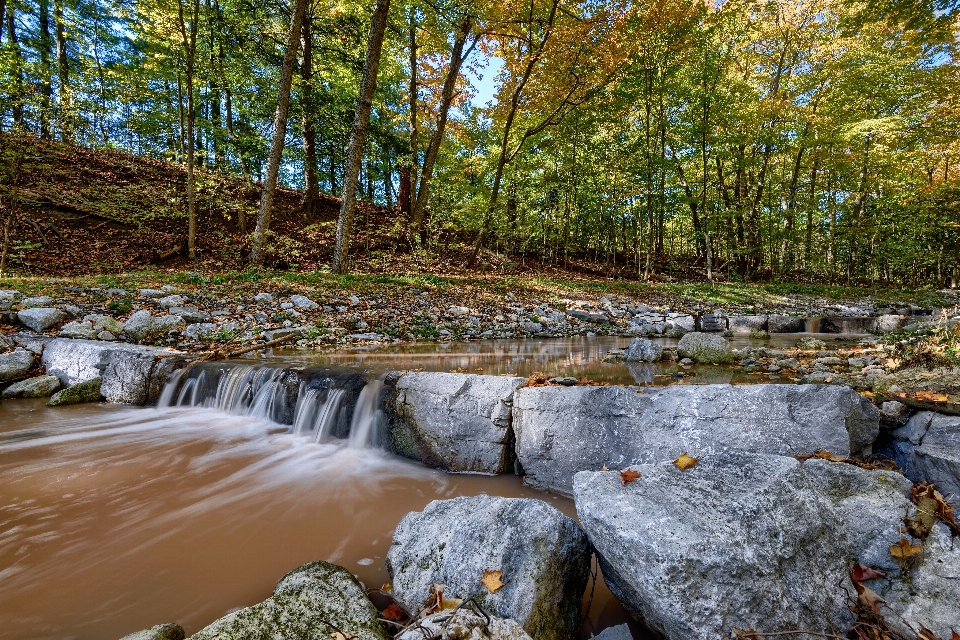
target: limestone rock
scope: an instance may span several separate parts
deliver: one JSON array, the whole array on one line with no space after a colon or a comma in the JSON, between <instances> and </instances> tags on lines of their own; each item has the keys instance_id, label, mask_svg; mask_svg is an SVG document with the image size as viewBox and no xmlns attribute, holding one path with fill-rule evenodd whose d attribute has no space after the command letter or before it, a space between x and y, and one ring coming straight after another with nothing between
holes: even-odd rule
<instances>
[{"instance_id":1,"label":"limestone rock","mask_svg":"<svg viewBox=\"0 0 960 640\"><path fill-rule=\"evenodd\" d=\"M199 310L196 306L176 306L174 307L170 307L168 311L170 315L178 315L187 323L198 323L209 322L211 318L210 314Z\"/></svg>"},{"instance_id":2,"label":"limestone rock","mask_svg":"<svg viewBox=\"0 0 960 640\"><path fill-rule=\"evenodd\" d=\"M887 452L893 457L908 478L916 482L934 482L942 494L954 504L960 506L960 417L944 415L926 411L915 414L904 426L892 432L893 442Z\"/></svg>"},{"instance_id":3,"label":"limestone rock","mask_svg":"<svg viewBox=\"0 0 960 640\"><path fill-rule=\"evenodd\" d=\"M624 387L535 387L519 389L514 398L514 428L516 432L516 450L527 484L570 495L575 472L673 460L683 452L698 456L729 449L791 456L823 449L842 455L868 452L879 431L879 413L870 402L849 388L827 385L716 385L682 385L643 390Z\"/></svg>"},{"instance_id":4,"label":"limestone rock","mask_svg":"<svg viewBox=\"0 0 960 640\"><path fill-rule=\"evenodd\" d=\"M590 554L586 536L574 521L542 501L530 499L511 499L483 495L430 502L423 511L408 514L397 527L387 558L387 567L392 579L393 595L407 610L414 611L427 599L432 584L446 584L445 597L467 598L476 595L480 605L488 613L517 621L534 640L570 639L578 626L581 604L589 573ZM493 593L480 582L485 571L502 571L503 586Z\"/></svg>"},{"instance_id":5,"label":"limestone rock","mask_svg":"<svg viewBox=\"0 0 960 640\"><path fill-rule=\"evenodd\" d=\"M73 385L61 390L54 394L47 403L48 406L59 406L95 402L99 402L102 398L101 390L103 380L99 377Z\"/></svg>"},{"instance_id":6,"label":"limestone rock","mask_svg":"<svg viewBox=\"0 0 960 640\"><path fill-rule=\"evenodd\" d=\"M180 625L173 623L154 625L153 627L124 636L121 640L184 640L185 636L185 632Z\"/></svg>"},{"instance_id":7,"label":"limestone rock","mask_svg":"<svg viewBox=\"0 0 960 640\"><path fill-rule=\"evenodd\" d=\"M502 473L513 468L513 454L512 407L514 391L526 382L523 378L465 374L410 372L400 377L396 385L388 437L389 447L397 453L430 465L456 472Z\"/></svg>"},{"instance_id":8,"label":"limestone rock","mask_svg":"<svg viewBox=\"0 0 960 640\"><path fill-rule=\"evenodd\" d=\"M229 614L191 636L191 640L244 640L276 638L286 640L315 640L329 637L337 631L350 635L356 640L389 640L378 618L378 613L353 575L344 568L319 560L302 566L286 575L278 584L272 596L260 603Z\"/></svg>"},{"instance_id":9,"label":"limestone rock","mask_svg":"<svg viewBox=\"0 0 960 640\"><path fill-rule=\"evenodd\" d=\"M66 338L91 339L96 339L99 332L89 321L75 321L66 324L61 329L60 336Z\"/></svg>"},{"instance_id":10,"label":"limestone rock","mask_svg":"<svg viewBox=\"0 0 960 640\"><path fill-rule=\"evenodd\" d=\"M728 328L735 335L748 335L756 331L766 331L768 327L768 316L764 315L749 315L745 316L728 316Z\"/></svg>"},{"instance_id":11,"label":"limestone rock","mask_svg":"<svg viewBox=\"0 0 960 640\"><path fill-rule=\"evenodd\" d=\"M686 333L681 339L677 348L680 358L686 357L698 363L723 364L733 363L734 357L730 345L722 336L697 332Z\"/></svg>"},{"instance_id":12,"label":"limestone rock","mask_svg":"<svg viewBox=\"0 0 960 640\"><path fill-rule=\"evenodd\" d=\"M2 394L2 398L36 398L47 397L54 393L59 388L60 383L56 376L45 375L31 378L13 384L5 389Z\"/></svg>"},{"instance_id":13,"label":"limestone rock","mask_svg":"<svg viewBox=\"0 0 960 640\"><path fill-rule=\"evenodd\" d=\"M867 328L871 333L882 334L890 333L898 330L903 326L905 319L902 315L884 314L876 317L868 324Z\"/></svg>"},{"instance_id":14,"label":"limestone rock","mask_svg":"<svg viewBox=\"0 0 960 640\"><path fill-rule=\"evenodd\" d=\"M806 321L805 317L788 315L768 315L768 329L769 333L799 333L805 330Z\"/></svg>"},{"instance_id":15,"label":"limestone rock","mask_svg":"<svg viewBox=\"0 0 960 640\"><path fill-rule=\"evenodd\" d=\"M61 310L54 308L42 308L30 308L19 311L17 316L20 322L32 330L38 332L46 331L66 318L66 314Z\"/></svg>"},{"instance_id":16,"label":"limestone rock","mask_svg":"<svg viewBox=\"0 0 960 640\"><path fill-rule=\"evenodd\" d=\"M271 303L274 299L274 295L270 293L266 292L262 292L255 295L253 299L256 303L266 304Z\"/></svg>"},{"instance_id":17,"label":"limestone rock","mask_svg":"<svg viewBox=\"0 0 960 640\"><path fill-rule=\"evenodd\" d=\"M141 297L150 298L160 298L167 292L163 290L153 289L139 289L138 293Z\"/></svg>"},{"instance_id":18,"label":"limestone rock","mask_svg":"<svg viewBox=\"0 0 960 640\"><path fill-rule=\"evenodd\" d=\"M516 621L492 616L488 625L486 618L468 610L462 609L451 615L449 611L440 612L424 618L417 627L403 632L394 640L422 640L435 637L447 640L533 640Z\"/></svg>"},{"instance_id":19,"label":"limestone rock","mask_svg":"<svg viewBox=\"0 0 960 640\"><path fill-rule=\"evenodd\" d=\"M621 359L626 362L655 362L661 359L663 351L663 347L659 344L645 338L635 338L624 351Z\"/></svg>"},{"instance_id":20,"label":"limestone rock","mask_svg":"<svg viewBox=\"0 0 960 640\"><path fill-rule=\"evenodd\" d=\"M799 463L793 458L732 452L702 456L694 467L682 472L670 462L634 467L641 477L624 486L618 472L581 472L576 475L574 491L578 516L598 554L606 584L631 614L642 619L655 631L672 640L725 637L732 628L752 628L768 632L802 629L818 632L847 627L853 619L845 604L845 593L838 585L848 580L847 539L828 502L808 486Z\"/></svg>"},{"instance_id":21,"label":"limestone rock","mask_svg":"<svg viewBox=\"0 0 960 640\"><path fill-rule=\"evenodd\" d=\"M56 376L64 387L99 377L103 379L102 394L110 402L139 405L147 404L156 398L170 373L185 363L180 354L163 349L125 344L83 340L58 339L48 342L41 359L48 373Z\"/></svg>"},{"instance_id":22,"label":"limestone rock","mask_svg":"<svg viewBox=\"0 0 960 640\"><path fill-rule=\"evenodd\" d=\"M135 340L139 341L164 337L172 330L178 329L185 324L182 318L176 315L158 316L153 316L146 310L134 312L123 325L123 332Z\"/></svg>"},{"instance_id":23,"label":"limestone rock","mask_svg":"<svg viewBox=\"0 0 960 640\"><path fill-rule=\"evenodd\" d=\"M699 330L703 332L712 332L725 331L727 328L727 319L725 315L721 313L704 313L699 319Z\"/></svg>"},{"instance_id":24,"label":"limestone rock","mask_svg":"<svg viewBox=\"0 0 960 640\"><path fill-rule=\"evenodd\" d=\"M810 337L804 337L799 340L796 345L798 349L803 350L818 351L823 349L826 347L826 343L821 339Z\"/></svg>"},{"instance_id":25,"label":"limestone rock","mask_svg":"<svg viewBox=\"0 0 960 640\"><path fill-rule=\"evenodd\" d=\"M45 307L51 305L54 301L52 297L46 296L36 296L34 297L28 297L21 300L20 304L24 309L31 308Z\"/></svg>"},{"instance_id":26,"label":"limestone rock","mask_svg":"<svg viewBox=\"0 0 960 640\"><path fill-rule=\"evenodd\" d=\"M164 308L178 307L182 307L186 301L182 296L175 294L171 295L160 298L156 301L158 305Z\"/></svg>"},{"instance_id":27,"label":"limestone rock","mask_svg":"<svg viewBox=\"0 0 960 640\"><path fill-rule=\"evenodd\" d=\"M298 295L290 295L290 300L297 308L305 310L313 310L319 308L320 305L306 296Z\"/></svg>"},{"instance_id":28,"label":"limestone rock","mask_svg":"<svg viewBox=\"0 0 960 640\"><path fill-rule=\"evenodd\" d=\"M0 382L14 379L23 375L32 368L35 355L31 352L21 348L18 348L13 351L8 353L0 354Z\"/></svg>"}]
</instances>

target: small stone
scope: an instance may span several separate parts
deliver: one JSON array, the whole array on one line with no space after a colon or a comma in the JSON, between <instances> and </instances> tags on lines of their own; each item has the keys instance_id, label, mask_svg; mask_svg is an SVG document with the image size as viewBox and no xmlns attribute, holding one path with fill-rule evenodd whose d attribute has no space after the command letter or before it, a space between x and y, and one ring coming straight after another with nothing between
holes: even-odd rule
<instances>
[{"instance_id":1,"label":"small stone","mask_svg":"<svg viewBox=\"0 0 960 640\"><path fill-rule=\"evenodd\" d=\"M2 398L34 398L47 397L54 393L60 386L59 379L55 376L47 375L30 378L13 384L5 389L2 394Z\"/></svg>"},{"instance_id":2,"label":"small stone","mask_svg":"<svg viewBox=\"0 0 960 640\"><path fill-rule=\"evenodd\" d=\"M150 298L159 298L164 295L165 291L156 289L140 289L138 292L141 297Z\"/></svg>"},{"instance_id":3,"label":"small stone","mask_svg":"<svg viewBox=\"0 0 960 640\"><path fill-rule=\"evenodd\" d=\"M163 297L157 300L157 304L164 308L177 307L181 307L185 304L185 300L182 296L174 294L169 296Z\"/></svg>"},{"instance_id":4,"label":"small stone","mask_svg":"<svg viewBox=\"0 0 960 640\"><path fill-rule=\"evenodd\" d=\"M84 322L71 322L63 326L60 332L61 337L80 339L96 339L98 332L90 322Z\"/></svg>"},{"instance_id":5,"label":"small stone","mask_svg":"<svg viewBox=\"0 0 960 640\"><path fill-rule=\"evenodd\" d=\"M663 347L659 344L645 338L635 338L623 353L622 360L626 362L655 362L661 359L663 351Z\"/></svg>"},{"instance_id":6,"label":"small stone","mask_svg":"<svg viewBox=\"0 0 960 640\"><path fill-rule=\"evenodd\" d=\"M448 310L448 314L455 317L459 317L467 315L470 313L470 309L466 307L458 306L451 306Z\"/></svg>"},{"instance_id":7,"label":"small stone","mask_svg":"<svg viewBox=\"0 0 960 640\"><path fill-rule=\"evenodd\" d=\"M319 308L320 305L309 298L301 295L290 295L290 301L298 308L305 310L313 310Z\"/></svg>"},{"instance_id":8,"label":"small stone","mask_svg":"<svg viewBox=\"0 0 960 640\"><path fill-rule=\"evenodd\" d=\"M806 351L815 351L825 349L826 343L822 340L811 337L800 338L796 345L798 349Z\"/></svg>"},{"instance_id":9,"label":"small stone","mask_svg":"<svg viewBox=\"0 0 960 640\"><path fill-rule=\"evenodd\" d=\"M104 341L116 341L116 336L109 331L104 330L97 334L97 339Z\"/></svg>"},{"instance_id":10,"label":"small stone","mask_svg":"<svg viewBox=\"0 0 960 640\"><path fill-rule=\"evenodd\" d=\"M292 309L295 305L291 302L284 302L280 304L280 308L284 310Z\"/></svg>"},{"instance_id":11,"label":"small stone","mask_svg":"<svg viewBox=\"0 0 960 640\"><path fill-rule=\"evenodd\" d=\"M355 295L351 295L347 298L352 306L358 305L360 302L360 298Z\"/></svg>"},{"instance_id":12,"label":"small stone","mask_svg":"<svg viewBox=\"0 0 960 640\"><path fill-rule=\"evenodd\" d=\"M58 406L94 402L98 402L102 399L101 392L102 377L98 377L91 380L79 383L55 393L47 403L48 406Z\"/></svg>"},{"instance_id":13,"label":"small stone","mask_svg":"<svg viewBox=\"0 0 960 640\"><path fill-rule=\"evenodd\" d=\"M13 351L5 354L0 354L0 382L14 379L20 377L31 369L33 365L35 355L31 352L22 348L18 348Z\"/></svg>"},{"instance_id":14,"label":"small stone","mask_svg":"<svg viewBox=\"0 0 960 640\"><path fill-rule=\"evenodd\" d=\"M171 315L155 317L145 310L141 310L131 315L123 326L123 332L135 340L143 340L164 337L171 331L177 329L185 324L182 318L176 315Z\"/></svg>"},{"instance_id":15,"label":"small stone","mask_svg":"<svg viewBox=\"0 0 960 640\"><path fill-rule=\"evenodd\" d=\"M20 322L34 331L41 332L48 330L66 318L66 314L61 310L54 308L28 308L18 312L17 316Z\"/></svg>"},{"instance_id":16,"label":"small stone","mask_svg":"<svg viewBox=\"0 0 960 640\"><path fill-rule=\"evenodd\" d=\"M908 406L898 401L887 401L880 404L880 416L883 423L901 426L906 424L910 416L910 410Z\"/></svg>"},{"instance_id":17,"label":"small stone","mask_svg":"<svg viewBox=\"0 0 960 640\"><path fill-rule=\"evenodd\" d=\"M216 331L216 325L212 323L207 322L205 323L197 323L189 324L181 333L182 336L195 340L200 340L205 338L212 334Z\"/></svg>"},{"instance_id":18,"label":"small stone","mask_svg":"<svg viewBox=\"0 0 960 640\"><path fill-rule=\"evenodd\" d=\"M210 314L198 310L198 308L193 306L183 306L181 307L170 307L168 313L172 315L179 315L186 323L198 323L209 322L211 318Z\"/></svg>"},{"instance_id":19,"label":"small stone","mask_svg":"<svg viewBox=\"0 0 960 640\"><path fill-rule=\"evenodd\" d=\"M48 296L38 296L25 298L20 302L21 307L26 308L34 308L48 306L54 303L53 298Z\"/></svg>"},{"instance_id":20,"label":"small stone","mask_svg":"<svg viewBox=\"0 0 960 640\"><path fill-rule=\"evenodd\" d=\"M78 316L82 313L82 309L75 305L69 304L64 306L64 310L71 315Z\"/></svg>"},{"instance_id":21,"label":"small stone","mask_svg":"<svg viewBox=\"0 0 960 640\"><path fill-rule=\"evenodd\" d=\"M445 638L461 640L532 640L519 624L513 620L492 616L488 619L468 609L460 609L452 615L445 611L428 616L417 623L416 627L402 632L394 640L424 640L424 638ZM608 640L622 640L618 638Z\"/></svg>"},{"instance_id":22,"label":"small stone","mask_svg":"<svg viewBox=\"0 0 960 640\"><path fill-rule=\"evenodd\" d=\"M274 299L274 294L266 292L262 292L255 295L253 299L256 303L266 304L271 303Z\"/></svg>"},{"instance_id":23,"label":"small stone","mask_svg":"<svg viewBox=\"0 0 960 640\"><path fill-rule=\"evenodd\" d=\"M733 362L734 358L730 345L723 337L713 334L697 332L691 332L686 334L681 338L677 348L679 356L683 358L689 358L698 363L711 364L727 364Z\"/></svg>"},{"instance_id":24,"label":"small stone","mask_svg":"<svg viewBox=\"0 0 960 640\"><path fill-rule=\"evenodd\" d=\"M124 296L128 295L128 291L126 289L118 288L110 288L106 290L107 294L111 296Z\"/></svg>"},{"instance_id":25,"label":"small stone","mask_svg":"<svg viewBox=\"0 0 960 640\"><path fill-rule=\"evenodd\" d=\"M548 380L553 383L558 384L562 386L576 386L578 383L578 379L574 377L567 376L565 377L555 377Z\"/></svg>"}]
</instances>

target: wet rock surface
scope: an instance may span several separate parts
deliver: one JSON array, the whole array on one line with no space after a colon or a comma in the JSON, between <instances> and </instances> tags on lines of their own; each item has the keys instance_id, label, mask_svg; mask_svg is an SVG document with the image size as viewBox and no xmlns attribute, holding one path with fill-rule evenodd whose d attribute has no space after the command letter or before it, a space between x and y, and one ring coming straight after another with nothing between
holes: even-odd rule
<instances>
[{"instance_id":1,"label":"wet rock surface","mask_svg":"<svg viewBox=\"0 0 960 640\"><path fill-rule=\"evenodd\" d=\"M445 597L466 599L474 596L486 612L518 622L531 637L537 640L571 639L579 623L580 609L589 571L590 555L586 537L576 522L540 500L478 496L431 502L423 511L408 514L397 527L387 559L387 567L392 579L393 595L407 610L414 612L429 598L433 584L446 584ZM493 591L481 582L485 573L500 571L503 586Z\"/></svg>"},{"instance_id":2,"label":"wet rock surface","mask_svg":"<svg viewBox=\"0 0 960 640\"><path fill-rule=\"evenodd\" d=\"M570 495L575 472L671 460L685 452L698 456L728 449L786 455L797 455L823 449L842 455L869 450L879 431L879 416L876 408L857 393L842 387L813 385L703 385L643 389L623 387L540 387L519 389L514 402L517 453L526 484Z\"/></svg>"},{"instance_id":3,"label":"wet rock surface","mask_svg":"<svg viewBox=\"0 0 960 640\"><path fill-rule=\"evenodd\" d=\"M157 625L125 636L120 640L184 640L185 636L185 632L180 625L173 623L168 623Z\"/></svg>"},{"instance_id":4,"label":"wet rock surface","mask_svg":"<svg viewBox=\"0 0 960 640\"><path fill-rule=\"evenodd\" d=\"M13 351L8 353L0 354L0 382L15 379L22 376L28 372L33 366L35 359L35 354L22 348L18 348Z\"/></svg>"},{"instance_id":5,"label":"wet rock surface","mask_svg":"<svg viewBox=\"0 0 960 640\"><path fill-rule=\"evenodd\" d=\"M527 381L523 378L462 374L410 372L402 375L396 383L389 430L389 447L401 455L455 472L501 473L513 470L513 451L512 408L514 391Z\"/></svg>"},{"instance_id":6,"label":"wet rock surface","mask_svg":"<svg viewBox=\"0 0 960 640\"><path fill-rule=\"evenodd\" d=\"M60 380L55 376L45 375L31 378L13 384L3 390L2 398L38 398L47 397L53 394L60 386Z\"/></svg>"},{"instance_id":7,"label":"wet rock surface","mask_svg":"<svg viewBox=\"0 0 960 640\"><path fill-rule=\"evenodd\" d=\"M282 638L286 640L312 640L331 637L336 631L358 640L388 640L388 636L378 618L378 612L365 595L362 587L353 575L344 568L318 560L302 566L286 575L277 585L271 597L262 602L227 615L191 636L191 640L245 640L255 638Z\"/></svg>"},{"instance_id":8,"label":"wet rock surface","mask_svg":"<svg viewBox=\"0 0 960 640\"><path fill-rule=\"evenodd\" d=\"M94 402L99 402L102 398L102 378L98 377L72 385L57 392L50 399L47 404L49 406L61 406Z\"/></svg>"}]
</instances>

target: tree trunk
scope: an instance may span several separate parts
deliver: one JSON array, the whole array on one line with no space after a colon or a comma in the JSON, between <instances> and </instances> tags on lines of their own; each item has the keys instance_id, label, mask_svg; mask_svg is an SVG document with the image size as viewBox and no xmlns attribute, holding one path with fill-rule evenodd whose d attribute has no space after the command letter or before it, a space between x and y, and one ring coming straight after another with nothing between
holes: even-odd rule
<instances>
[{"instance_id":1,"label":"tree trunk","mask_svg":"<svg viewBox=\"0 0 960 640\"><path fill-rule=\"evenodd\" d=\"M281 73L278 101L275 115L273 135L259 211L249 261L251 265L261 265L263 261L263 250L266 234L269 229L273 203L278 180L279 167L284 147L293 71L299 42L301 38L301 27L308 0L297 0L292 13Z\"/></svg>"},{"instance_id":2,"label":"tree trunk","mask_svg":"<svg viewBox=\"0 0 960 640\"><path fill-rule=\"evenodd\" d=\"M319 188L317 170L316 132L313 119L312 82L312 15L304 15L302 29L302 42L303 50L301 68L302 86L301 90L302 102L302 120L305 192L302 209L306 220L311 221L316 218L316 210L319 200Z\"/></svg>"},{"instance_id":3,"label":"tree trunk","mask_svg":"<svg viewBox=\"0 0 960 640\"><path fill-rule=\"evenodd\" d=\"M21 129L23 125L24 105L24 94L23 61L15 27L15 14L16 10L12 1L7 7L7 37L12 55L13 89L11 99L12 113L15 130Z\"/></svg>"},{"instance_id":4,"label":"tree trunk","mask_svg":"<svg viewBox=\"0 0 960 640\"><path fill-rule=\"evenodd\" d=\"M67 39L64 34L63 13L63 0L53 0L53 12L54 32L57 42L57 110L59 114L60 136L60 141L69 144L73 144L73 106L71 102L70 79L70 62L67 56Z\"/></svg>"},{"instance_id":5,"label":"tree trunk","mask_svg":"<svg viewBox=\"0 0 960 640\"><path fill-rule=\"evenodd\" d=\"M413 208L410 231L414 237L423 233L423 222L429 196L433 171L443 138L449 110L462 64L470 54L477 42L476 39L464 53L465 44L473 28L473 16L467 15L462 22L456 34L449 65L443 86L437 122L426 153Z\"/></svg>"},{"instance_id":6,"label":"tree trunk","mask_svg":"<svg viewBox=\"0 0 960 640\"><path fill-rule=\"evenodd\" d=\"M408 182L407 189L401 188L401 193L406 193L406 200L401 198L400 206L402 211L408 214L413 214L413 204L417 198L419 153L418 146L418 69L416 7L414 3L411 3L409 14L409 61L410 71L409 92L410 164L405 176Z\"/></svg>"},{"instance_id":7,"label":"tree trunk","mask_svg":"<svg viewBox=\"0 0 960 640\"><path fill-rule=\"evenodd\" d=\"M41 81L40 91L41 95L40 116L40 134L42 139L50 139L51 133L50 123L52 91L52 75L51 50L53 46L53 41L50 32L49 0L38 0L39 57L40 61Z\"/></svg>"},{"instance_id":8,"label":"tree trunk","mask_svg":"<svg viewBox=\"0 0 960 640\"><path fill-rule=\"evenodd\" d=\"M348 271L347 260L353 218L356 206L356 192L368 124L374 96L389 8L390 0L377 0L373 13L358 104L351 132L346 163L341 208L338 220L334 253L332 263L332 273L343 274Z\"/></svg>"},{"instance_id":9,"label":"tree trunk","mask_svg":"<svg viewBox=\"0 0 960 640\"><path fill-rule=\"evenodd\" d=\"M189 259L194 260L196 256L195 242L196 238L196 205L195 182L195 141L194 136L195 114L195 108L193 84L195 68L196 49L200 8L199 0L193 0L191 7L191 15L189 20L185 17L184 6L184 0L178 0L178 12L181 40L184 55L186 91L187 95L186 128L185 138L187 143L187 185L188 207L188 238L187 243Z\"/></svg>"}]
</instances>

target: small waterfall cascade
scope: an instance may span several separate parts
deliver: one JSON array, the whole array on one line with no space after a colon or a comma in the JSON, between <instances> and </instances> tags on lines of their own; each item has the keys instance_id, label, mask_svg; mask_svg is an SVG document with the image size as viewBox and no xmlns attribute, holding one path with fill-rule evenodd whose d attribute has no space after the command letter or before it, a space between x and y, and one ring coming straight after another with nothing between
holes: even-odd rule
<instances>
[{"instance_id":1,"label":"small waterfall cascade","mask_svg":"<svg viewBox=\"0 0 960 640\"><path fill-rule=\"evenodd\" d=\"M387 423L382 406L385 388L382 378L366 380L365 372L323 369L312 370L304 367L287 368L257 365L207 363L175 372L168 380L158 400L158 407L204 407L292 426L291 433L312 442L319 443L339 440L354 448L377 447L380 443L380 433Z\"/></svg>"}]
</instances>

